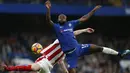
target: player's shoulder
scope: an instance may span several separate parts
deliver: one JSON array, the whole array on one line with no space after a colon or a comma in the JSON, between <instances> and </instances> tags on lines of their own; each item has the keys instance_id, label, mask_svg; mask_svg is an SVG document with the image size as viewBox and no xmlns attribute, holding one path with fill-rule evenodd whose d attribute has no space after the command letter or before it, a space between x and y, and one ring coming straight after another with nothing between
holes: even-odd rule
<instances>
[{"instance_id":1,"label":"player's shoulder","mask_svg":"<svg viewBox=\"0 0 130 73\"><path fill-rule=\"evenodd\" d=\"M59 23L55 23L53 24L57 24Z\"/></svg>"},{"instance_id":2,"label":"player's shoulder","mask_svg":"<svg viewBox=\"0 0 130 73\"><path fill-rule=\"evenodd\" d=\"M76 20L70 20L72 21L68 21L67 24L69 27L73 26L73 24L74 24Z\"/></svg>"},{"instance_id":3,"label":"player's shoulder","mask_svg":"<svg viewBox=\"0 0 130 73\"><path fill-rule=\"evenodd\" d=\"M72 23L79 20L72 20L67 22Z\"/></svg>"},{"instance_id":4,"label":"player's shoulder","mask_svg":"<svg viewBox=\"0 0 130 73\"><path fill-rule=\"evenodd\" d=\"M59 27L60 26L59 23L54 23L53 27L54 26Z\"/></svg>"},{"instance_id":5,"label":"player's shoulder","mask_svg":"<svg viewBox=\"0 0 130 73\"><path fill-rule=\"evenodd\" d=\"M57 39L52 43L57 44L59 43L59 40Z\"/></svg>"},{"instance_id":6,"label":"player's shoulder","mask_svg":"<svg viewBox=\"0 0 130 73\"><path fill-rule=\"evenodd\" d=\"M70 23L74 21L75 20L72 20L70 21L67 22Z\"/></svg>"},{"instance_id":7,"label":"player's shoulder","mask_svg":"<svg viewBox=\"0 0 130 73\"><path fill-rule=\"evenodd\" d=\"M55 23L53 24L59 26L59 23Z\"/></svg>"}]
</instances>

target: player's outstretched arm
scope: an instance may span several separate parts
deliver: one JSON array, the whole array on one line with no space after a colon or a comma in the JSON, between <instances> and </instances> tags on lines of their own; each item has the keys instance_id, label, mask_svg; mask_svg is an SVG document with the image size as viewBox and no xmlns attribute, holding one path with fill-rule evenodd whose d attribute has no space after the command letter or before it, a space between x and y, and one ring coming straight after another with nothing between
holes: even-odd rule
<instances>
[{"instance_id":1,"label":"player's outstretched arm","mask_svg":"<svg viewBox=\"0 0 130 73\"><path fill-rule=\"evenodd\" d=\"M47 9L46 18L48 23L49 21L49 25L50 23L51 25L54 24L52 20L51 19L50 8L51 10L51 2L48 0L45 2L45 4Z\"/></svg>"},{"instance_id":2,"label":"player's outstretched arm","mask_svg":"<svg viewBox=\"0 0 130 73\"><path fill-rule=\"evenodd\" d=\"M40 66L38 64L34 63L34 64L23 66L25 65L21 66L23 65L19 66L5 66L7 65L2 66L1 64L0 69L0 71L36 71L40 70Z\"/></svg>"},{"instance_id":3,"label":"player's outstretched arm","mask_svg":"<svg viewBox=\"0 0 130 73\"><path fill-rule=\"evenodd\" d=\"M82 29L74 31L74 35L76 36L83 33L87 32L88 33L93 33L94 31L94 29L90 28L85 28L87 29Z\"/></svg>"},{"instance_id":4,"label":"player's outstretched arm","mask_svg":"<svg viewBox=\"0 0 130 73\"><path fill-rule=\"evenodd\" d=\"M101 8L100 4L99 6L98 4L96 7L87 14L83 16L79 19L80 22L84 22L88 20L97 10Z\"/></svg>"}]
</instances>

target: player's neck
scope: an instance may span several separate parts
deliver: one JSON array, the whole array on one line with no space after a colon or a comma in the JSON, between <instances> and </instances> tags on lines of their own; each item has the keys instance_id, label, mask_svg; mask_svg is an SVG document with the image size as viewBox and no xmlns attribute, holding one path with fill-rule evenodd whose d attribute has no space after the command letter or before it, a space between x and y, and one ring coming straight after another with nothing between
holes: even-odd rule
<instances>
[{"instance_id":1,"label":"player's neck","mask_svg":"<svg viewBox=\"0 0 130 73\"><path fill-rule=\"evenodd\" d=\"M61 22L63 23L59 22L60 26L62 26L67 22Z\"/></svg>"}]
</instances>

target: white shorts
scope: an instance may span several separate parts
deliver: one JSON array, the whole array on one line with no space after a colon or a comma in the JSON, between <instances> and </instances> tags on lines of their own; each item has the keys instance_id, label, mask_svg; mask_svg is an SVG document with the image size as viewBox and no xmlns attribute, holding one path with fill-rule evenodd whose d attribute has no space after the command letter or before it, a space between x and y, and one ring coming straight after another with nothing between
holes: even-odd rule
<instances>
[{"instance_id":1,"label":"white shorts","mask_svg":"<svg viewBox=\"0 0 130 73\"><path fill-rule=\"evenodd\" d=\"M39 65L40 65L41 69L40 70L38 73L51 73L51 70L53 67L51 64L48 60L49 59L44 58L36 63Z\"/></svg>"}]
</instances>

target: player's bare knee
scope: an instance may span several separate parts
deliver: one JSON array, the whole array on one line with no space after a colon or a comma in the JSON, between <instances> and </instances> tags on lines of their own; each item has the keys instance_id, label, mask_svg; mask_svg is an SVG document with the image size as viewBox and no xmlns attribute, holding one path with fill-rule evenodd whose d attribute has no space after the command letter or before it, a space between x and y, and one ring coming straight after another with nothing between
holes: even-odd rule
<instances>
[{"instance_id":1,"label":"player's bare knee","mask_svg":"<svg viewBox=\"0 0 130 73\"><path fill-rule=\"evenodd\" d=\"M32 70L36 71L40 70L40 66L38 64L34 63L34 65L33 63L31 67L32 69Z\"/></svg>"},{"instance_id":2,"label":"player's bare knee","mask_svg":"<svg viewBox=\"0 0 130 73\"><path fill-rule=\"evenodd\" d=\"M69 68L69 73L76 73L76 69L74 68L70 69Z\"/></svg>"}]
</instances>

